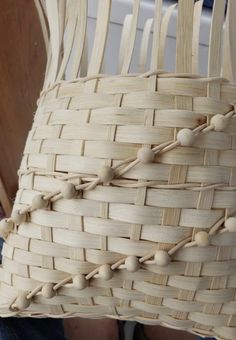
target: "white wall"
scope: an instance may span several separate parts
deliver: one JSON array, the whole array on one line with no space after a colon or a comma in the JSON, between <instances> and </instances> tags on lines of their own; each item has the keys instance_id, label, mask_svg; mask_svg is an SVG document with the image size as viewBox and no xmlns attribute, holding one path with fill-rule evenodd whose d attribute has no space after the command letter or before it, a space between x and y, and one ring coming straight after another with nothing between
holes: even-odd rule
<instances>
[{"instance_id":1,"label":"white wall","mask_svg":"<svg viewBox=\"0 0 236 340\"><path fill-rule=\"evenodd\" d=\"M105 64L106 66L104 71L107 73L116 73L118 60L119 46L123 20L124 22L125 15L132 13L132 0L113 0L112 5L110 26L105 57ZM210 26L210 19L211 11L204 8L201 20L200 38L199 61L199 70L201 74L207 74L208 43ZM130 72L137 72L137 64L142 33L142 32L146 19L153 17L154 11L154 0L142 0L141 5L138 24L138 28L133 58ZM175 10L170 21L165 53L165 69L168 71L173 71L175 66L175 43L176 21L176 12ZM92 45L96 22L97 0L89 0L89 7L88 14L89 18L88 23L88 29L89 39L88 37L89 54L90 56ZM174 2L167 0L164 3L164 9ZM150 49L149 47L149 57L150 55Z\"/></svg>"}]
</instances>

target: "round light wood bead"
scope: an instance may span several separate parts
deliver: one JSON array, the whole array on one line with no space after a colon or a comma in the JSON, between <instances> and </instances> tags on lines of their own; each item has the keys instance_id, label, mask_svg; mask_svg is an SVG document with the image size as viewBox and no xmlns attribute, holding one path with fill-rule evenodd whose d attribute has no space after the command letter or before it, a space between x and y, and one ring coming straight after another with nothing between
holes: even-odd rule
<instances>
[{"instance_id":1,"label":"round light wood bead","mask_svg":"<svg viewBox=\"0 0 236 340\"><path fill-rule=\"evenodd\" d=\"M13 228L13 222L10 220L6 218L5 218L0 221L0 237L4 238L8 237L7 236Z\"/></svg>"},{"instance_id":2,"label":"round light wood bead","mask_svg":"<svg viewBox=\"0 0 236 340\"><path fill-rule=\"evenodd\" d=\"M42 291L41 292L43 297L50 299L51 298L54 296L55 296L56 292L53 290L54 284L52 283L47 283L42 287Z\"/></svg>"},{"instance_id":3,"label":"round light wood bead","mask_svg":"<svg viewBox=\"0 0 236 340\"><path fill-rule=\"evenodd\" d=\"M32 210L41 209L47 208L46 207L48 203L48 200L44 200L43 197L45 195L41 194L39 194L35 196L32 201L32 205L31 203Z\"/></svg>"},{"instance_id":4,"label":"round light wood bead","mask_svg":"<svg viewBox=\"0 0 236 340\"><path fill-rule=\"evenodd\" d=\"M87 287L88 285L88 280L86 280L84 275L80 274L78 274L73 277L73 285L76 289L81 290Z\"/></svg>"},{"instance_id":5,"label":"round light wood bead","mask_svg":"<svg viewBox=\"0 0 236 340\"><path fill-rule=\"evenodd\" d=\"M167 251L163 250L158 250L155 255L154 258L155 262L158 266L162 266L164 267L168 265L171 261L171 258Z\"/></svg>"},{"instance_id":6,"label":"round light wood bead","mask_svg":"<svg viewBox=\"0 0 236 340\"><path fill-rule=\"evenodd\" d=\"M27 297L28 293L24 292L20 292L15 302L16 305L19 310L23 310L27 309L30 305L31 302L29 298L28 300Z\"/></svg>"},{"instance_id":7,"label":"round light wood bead","mask_svg":"<svg viewBox=\"0 0 236 340\"><path fill-rule=\"evenodd\" d=\"M214 126L214 130L217 131L224 131L228 124L228 119L221 114L217 114L212 117L210 122L212 123L210 124Z\"/></svg>"},{"instance_id":8,"label":"round light wood bead","mask_svg":"<svg viewBox=\"0 0 236 340\"><path fill-rule=\"evenodd\" d=\"M140 162L145 164L150 163L154 160L155 153L154 155L154 153L151 149L146 147L143 147L139 149L137 153L137 157Z\"/></svg>"},{"instance_id":9,"label":"round light wood bead","mask_svg":"<svg viewBox=\"0 0 236 340\"><path fill-rule=\"evenodd\" d=\"M77 192L74 185L72 183L68 182L64 182L61 187L61 193L64 199L71 199L75 197L77 193Z\"/></svg>"},{"instance_id":10,"label":"round light wood bead","mask_svg":"<svg viewBox=\"0 0 236 340\"><path fill-rule=\"evenodd\" d=\"M230 232L236 232L236 217L228 217L230 218L226 219L225 224L225 228Z\"/></svg>"},{"instance_id":11,"label":"round light wood bead","mask_svg":"<svg viewBox=\"0 0 236 340\"><path fill-rule=\"evenodd\" d=\"M195 138L195 135L193 131L189 129L185 128L179 131L177 135L177 141L183 146L192 146L194 142Z\"/></svg>"},{"instance_id":12,"label":"round light wood bead","mask_svg":"<svg viewBox=\"0 0 236 340\"><path fill-rule=\"evenodd\" d=\"M105 166L107 165L103 166L102 166L98 173L98 176L103 183L104 183L108 182L112 180L114 176L114 170L109 166Z\"/></svg>"},{"instance_id":13,"label":"round light wood bead","mask_svg":"<svg viewBox=\"0 0 236 340\"><path fill-rule=\"evenodd\" d=\"M111 265L106 264L102 265L99 269L99 274L100 278L106 280L110 280L113 276L113 272L110 266Z\"/></svg>"},{"instance_id":14,"label":"round light wood bead","mask_svg":"<svg viewBox=\"0 0 236 340\"><path fill-rule=\"evenodd\" d=\"M210 243L210 238L209 234L205 231L200 231L196 233L194 238L197 245L197 246L201 247L205 247L209 245Z\"/></svg>"},{"instance_id":15,"label":"round light wood bead","mask_svg":"<svg viewBox=\"0 0 236 340\"><path fill-rule=\"evenodd\" d=\"M138 258L135 256L128 256L125 261L126 269L131 272L135 272L140 268L140 264Z\"/></svg>"},{"instance_id":16,"label":"round light wood bead","mask_svg":"<svg viewBox=\"0 0 236 340\"><path fill-rule=\"evenodd\" d=\"M18 224L22 223L26 221L26 213L20 214L20 210L18 208L17 210L13 210L11 215L11 219L12 219L14 223Z\"/></svg>"}]
</instances>

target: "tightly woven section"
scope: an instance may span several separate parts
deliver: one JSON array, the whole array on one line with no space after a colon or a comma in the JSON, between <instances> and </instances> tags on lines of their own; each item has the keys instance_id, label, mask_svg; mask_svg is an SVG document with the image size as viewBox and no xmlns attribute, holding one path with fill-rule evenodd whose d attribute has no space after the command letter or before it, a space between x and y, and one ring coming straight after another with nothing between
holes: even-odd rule
<instances>
[{"instance_id":1,"label":"tightly woven section","mask_svg":"<svg viewBox=\"0 0 236 340\"><path fill-rule=\"evenodd\" d=\"M146 21L142 37L138 73L129 73L138 22L139 0L133 0L133 14L126 16L122 30L117 75L102 73L112 0L99 0L96 29L90 61L86 65L87 0L72 0L61 3L57 0L35 0L39 13L48 55L48 61L44 83L31 129L28 134L19 170L19 185L11 217L0 222L0 234L6 239L2 250L3 262L0 271L0 316L62 317L113 318L129 320L181 329L200 335L232 340L236 339L236 236L236 76L234 68L235 44L232 38L235 25L232 14L236 9L235 1L229 0L223 39L224 1L215 1L212 18L209 46L208 73L206 77L199 75L198 66L199 33L202 1L179 0L176 45L176 72L167 73L164 69L164 55L168 24L175 7L171 5L162 17L162 0L156 0L154 18ZM153 25L153 37L150 67L146 70L148 45Z\"/></svg>"}]
</instances>

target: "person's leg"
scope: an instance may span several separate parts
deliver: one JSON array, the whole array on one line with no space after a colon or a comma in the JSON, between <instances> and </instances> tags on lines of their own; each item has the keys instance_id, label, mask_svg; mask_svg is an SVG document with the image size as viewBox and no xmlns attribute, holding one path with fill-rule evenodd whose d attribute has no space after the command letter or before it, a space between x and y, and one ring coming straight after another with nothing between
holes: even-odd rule
<instances>
[{"instance_id":1,"label":"person's leg","mask_svg":"<svg viewBox=\"0 0 236 340\"><path fill-rule=\"evenodd\" d=\"M119 334L117 320L111 319L105 318L107 319L96 319L74 318L69 318L64 320L64 324L65 334L68 340L95 340L93 339L100 340L119 340Z\"/></svg>"},{"instance_id":2,"label":"person's leg","mask_svg":"<svg viewBox=\"0 0 236 340\"><path fill-rule=\"evenodd\" d=\"M94 340L96 334L96 340L119 340L118 332L117 321L112 319L94 319L74 318L64 319L65 334L68 340ZM144 325L143 330L142 327L137 327L132 340L174 340L200 340L195 335L185 332L159 326L148 326ZM208 340L214 340L213 338Z\"/></svg>"},{"instance_id":3,"label":"person's leg","mask_svg":"<svg viewBox=\"0 0 236 340\"><path fill-rule=\"evenodd\" d=\"M144 325L144 333L147 339L150 340L174 340L172 339L179 340L196 340L196 336L190 333L173 329L160 326L154 326Z\"/></svg>"}]
</instances>

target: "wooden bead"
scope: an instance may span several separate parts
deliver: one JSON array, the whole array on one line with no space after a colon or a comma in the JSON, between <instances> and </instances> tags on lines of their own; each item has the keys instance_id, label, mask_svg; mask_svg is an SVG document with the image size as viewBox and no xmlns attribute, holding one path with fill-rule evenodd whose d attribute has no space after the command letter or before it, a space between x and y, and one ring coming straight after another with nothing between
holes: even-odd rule
<instances>
[{"instance_id":1,"label":"wooden bead","mask_svg":"<svg viewBox=\"0 0 236 340\"><path fill-rule=\"evenodd\" d=\"M195 139L195 135L193 131L189 129L185 128L179 131L177 135L177 141L179 141L182 146L192 146L194 142Z\"/></svg>"},{"instance_id":2,"label":"wooden bead","mask_svg":"<svg viewBox=\"0 0 236 340\"><path fill-rule=\"evenodd\" d=\"M24 292L20 292L15 302L16 305L19 310L23 310L28 308L30 305L30 299L27 299L27 297L28 293Z\"/></svg>"},{"instance_id":3,"label":"wooden bead","mask_svg":"<svg viewBox=\"0 0 236 340\"><path fill-rule=\"evenodd\" d=\"M171 258L167 251L163 250L158 250L155 255L154 259L156 264L159 266L163 266L163 267L168 265L171 261Z\"/></svg>"},{"instance_id":4,"label":"wooden bead","mask_svg":"<svg viewBox=\"0 0 236 340\"><path fill-rule=\"evenodd\" d=\"M13 228L13 222L9 219L5 218L0 221L0 237L4 238L4 240Z\"/></svg>"},{"instance_id":5,"label":"wooden bead","mask_svg":"<svg viewBox=\"0 0 236 340\"><path fill-rule=\"evenodd\" d=\"M87 287L88 285L88 280L86 280L84 275L80 274L78 274L73 277L73 285L76 289L81 290Z\"/></svg>"},{"instance_id":6,"label":"wooden bead","mask_svg":"<svg viewBox=\"0 0 236 340\"><path fill-rule=\"evenodd\" d=\"M51 298L54 296L55 296L56 292L53 290L54 284L52 283L47 283L42 287L42 291L41 292L43 297L50 299Z\"/></svg>"},{"instance_id":7,"label":"wooden bead","mask_svg":"<svg viewBox=\"0 0 236 340\"><path fill-rule=\"evenodd\" d=\"M128 256L125 261L126 269L131 272L135 272L140 268L140 264L138 258L135 256Z\"/></svg>"},{"instance_id":8,"label":"wooden bead","mask_svg":"<svg viewBox=\"0 0 236 340\"><path fill-rule=\"evenodd\" d=\"M154 153L151 149L146 147L143 147L139 149L137 153L137 157L140 162L145 164L150 163L154 160L155 153L154 155Z\"/></svg>"},{"instance_id":9,"label":"wooden bead","mask_svg":"<svg viewBox=\"0 0 236 340\"><path fill-rule=\"evenodd\" d=\"M230 232L236 232L236 217L228 217L230 218L226 219L225 224L225 228Z\"/></svg>"},{"instance_id":10,"label":"wooden bead","mask_svg":"<svg viewBox=\"0 0 236 340\"><path fill-rule=\"evenodd\" d=\"M104 183L108 182L112 180L114 176L114 170L109 166L102 166L99 172L98 171L98 176L103 183Z\"/></svg>"},{"instance_id":11,"label":"wooden bead","mask_svg":"<svg viewBox=\"0 0 236 340\"><path fill-rule=\"evenodd\" d=\"M113 276L113 272L110 266L111 265L106 264L102 265L99 269L99 275L101 279L108 280L112 278Z\"/></svg>"},{"instance_id":12,"label":"wooden bead","mask_svg":"<svg viewBox=\"0 0 236 340\"><path fill-rule=\"evenodd\" d=\"M64 182L61 187L61 193L64 199L70 199L74 198L77 193L77 192L74 185L72 183L68 182Z\"/></svg>"},{"instance_id":13,"label":"wooden bead","mask_svg":"<svg viewBox=\"0 0 236 340\"><path fill-rule=\"evenodd\" d=\"M196 233L194 238L197 245L197 246L201 247L205 247L209 245L210 243L210 238L209 234L205 231L200 231Z\"/></svg>"},{"instance_id":14,"label":"wooden bead","mask_svg":"<svg viewBox=\"0 0 236 340\"><path fill-rule=\"evenodd\" d=\"M41 209L45 209L48 204L48 200L44 200L43 198L44 196L43 194L39 194L35 196L34 197L32 201L32 205L31 203L32 210Z\"/></svg>"},{"instance_id":15,"label":"wooden bead","mask_svg":"<svg viewBox=\"0 0 236 340\"><path fill-rule=\"evenodd\" d=\"M17 210L13 210L11 215L11 219L12 219L14 223L18 224L22 223L26 221L26 213L20 214L19 211L20 211L18 208Z\"/></svg>"},{"instance_id":16,"label":"wooden bead","mask_svg":"<svg viewBox=\"0 0 236 340\"><path fill-rule=\"evenodd\" d=\"M214 126L214 130L217 131L224 131L228 124L228 122L229 120L221 114L218 114L214 115L211 119L210 123Z\"/></svg>"}]
</instances>

